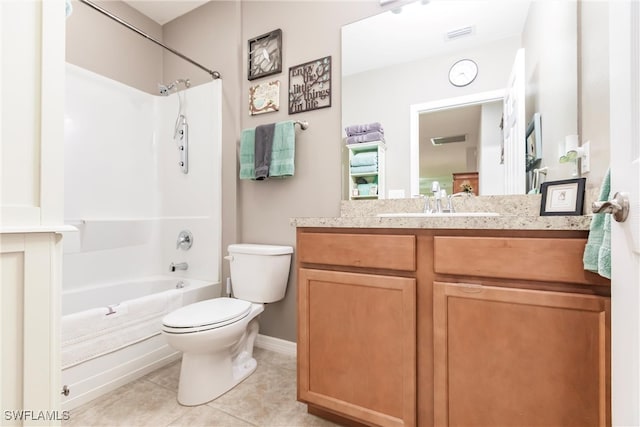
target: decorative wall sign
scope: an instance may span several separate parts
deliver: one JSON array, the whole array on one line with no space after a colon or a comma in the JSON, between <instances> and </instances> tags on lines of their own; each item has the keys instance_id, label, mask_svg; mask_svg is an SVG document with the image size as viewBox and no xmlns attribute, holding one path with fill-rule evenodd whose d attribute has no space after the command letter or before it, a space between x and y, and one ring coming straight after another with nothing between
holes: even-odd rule
<instances>
[{"instance_id":1,"label":"decorative wall sign","mask_svg":"<svg viewBox=\"0 0 640 427\"><path fill-rule=\"evenodd\" d=\"M249 109L250 115L255 115L279 110L280 88L280 81L276 80L274 81L266 82L258 84L249 88Z\"/></svg>"},{"instance_id":2,"label":"decorative wall sign","mask_svg":"<svg viewBox=\"0 0 640 427\"><path fill-rule=\"evenodd\" d=\"M282 72L282 30L278 29L254 38L248 41L248 81Z\"/></svg>"},{"instance_id":3,"label":"decorative wall sign","mask_svg":"<svg viewBox=\"0 0 640 427\"><path fill-rule=\"evenodd\" d=\"M331 105L331 55L323 58L295 66L289 68L289 114L293 114L332 106Z\"/></svg>"}]
</instances>

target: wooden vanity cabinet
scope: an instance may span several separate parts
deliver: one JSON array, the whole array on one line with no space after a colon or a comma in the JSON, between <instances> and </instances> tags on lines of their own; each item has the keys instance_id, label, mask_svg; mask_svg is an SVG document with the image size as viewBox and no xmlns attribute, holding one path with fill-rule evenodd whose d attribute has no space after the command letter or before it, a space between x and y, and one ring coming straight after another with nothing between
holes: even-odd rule
<instances>
[{"instance_id":1,"label":"wooden vanity cabinet","mask_svg":"<svg viewBox=\"0 0 640 427\"><path fill-rule=\"evenodd\" d=\"M384 235L298 232L298 399L324 411L370 426L416 426L416 322L415 235Z\"/></svg>"},{"instance_id":2,"label":"wooden vanity cabinet","mask_svg":"<svg viewBox=\"0 0 640 427\"><path fill-rule=\"evenodd\" d=\"M345 425L392 426L431 426L610 425L610 281L582 269L582 257L587 233L582 231L523 231L477 230L345 229L299 228L297 234L298 299L298 399L309 404L309 411Z\"/></svg>"},{"instance_id":3,"label":"wooden vanity cabinet","mask_svg":"<svg viewBox=\"0 0 640 427\"><path fill-rule=\"evenodd\" d=\"M608 411L607 367L609 299L599 296L485 286L475 284L435 282L434 289L435 426L519 426L532 425L555 426L606 426Z\"/></svg>"},{"instance_id":4,"label":"wooden vanity cabinet","mask_svg":"<svg viewBox=\"0 0 640 427\"><path fill-rule=\"evenodd\" d=\"M556 426L610 426L610 299L607 295L607 280L582 270L583 238L495 237L435 236L434 241L434 267L436 278L433 286L434 364L434 425L439 426L514 426L533 425Z\"/></svg>"}]
</instances>

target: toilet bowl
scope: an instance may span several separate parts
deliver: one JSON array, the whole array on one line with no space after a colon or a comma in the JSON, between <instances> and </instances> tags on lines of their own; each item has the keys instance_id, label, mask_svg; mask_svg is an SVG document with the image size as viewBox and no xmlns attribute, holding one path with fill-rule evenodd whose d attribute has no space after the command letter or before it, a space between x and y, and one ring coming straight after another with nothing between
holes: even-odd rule
<instances>
[{"instance_id":1,"label":"toilet bowl","mask_svg":"<svg viewBox=\"0 0 640 427\"><path fill-rule=\"evenodd\" d=\"M162 333L171 347L183 352L177 400L184 406L196 406L213 400L232 388L256 370L257 363L253 357L253 347L259 328L257 316L264 310L264 303L276 301L284 297L290 268L290 260L293 248L289 246L239 244L228 246L229 256L225 258L231 262L231 280L235 298L216 298L188 305L166 315L163 319Z\"/></svg>"}]
</instances>

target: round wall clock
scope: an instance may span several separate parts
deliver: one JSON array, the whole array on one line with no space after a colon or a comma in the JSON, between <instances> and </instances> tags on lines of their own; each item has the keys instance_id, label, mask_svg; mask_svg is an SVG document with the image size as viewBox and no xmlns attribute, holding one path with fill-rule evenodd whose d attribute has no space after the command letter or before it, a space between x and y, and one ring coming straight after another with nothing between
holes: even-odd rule
<instances>
[{"instance_id":1,"label":"round wall clock","mask_svg":"<svg viewBox=\"0 0 640 427\"><path fill-rule=\"evenodd\" d=\"M472 60L468 59L460 60L453 64L449 72L449 80L452 85L459 87L467 86L474 81L478 73L478 67L476 63Z\"/></svg>"}]
</instances>

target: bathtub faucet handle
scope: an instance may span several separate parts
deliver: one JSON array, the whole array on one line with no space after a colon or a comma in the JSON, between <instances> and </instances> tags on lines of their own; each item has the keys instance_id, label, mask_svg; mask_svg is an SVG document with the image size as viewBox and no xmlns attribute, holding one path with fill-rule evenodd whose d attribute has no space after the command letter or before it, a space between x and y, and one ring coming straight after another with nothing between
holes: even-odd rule
<instances>
[{"instance_id":1,"label":"bathtub faucet handle","mask_svg":"<svg viewBox=\"0 0 640 427\"><path fill-rule=\"evenodd\" d=\"M176 249L181 249L186 250L190 249L193 243L193 234L188 230L184 230L179 233L179 234L176 246Z\"/></svg>"},{"instance_id":2,"label":"bathtub faucet handle","mask_svg":"<svg viewBox=\"0 0 640 427\"><path fill-rule=\"evenodd\" d=\"M187 270L188 268L188 264L185 262L176 264L172 262L169 268L170 272L174 272L177 270Z\"/></svg>"}]
</instances>

